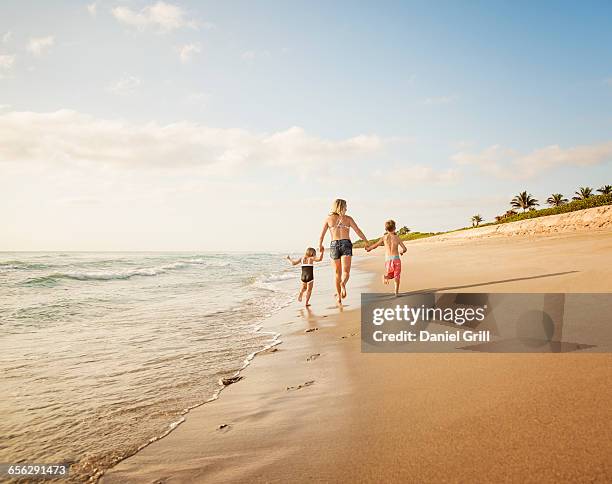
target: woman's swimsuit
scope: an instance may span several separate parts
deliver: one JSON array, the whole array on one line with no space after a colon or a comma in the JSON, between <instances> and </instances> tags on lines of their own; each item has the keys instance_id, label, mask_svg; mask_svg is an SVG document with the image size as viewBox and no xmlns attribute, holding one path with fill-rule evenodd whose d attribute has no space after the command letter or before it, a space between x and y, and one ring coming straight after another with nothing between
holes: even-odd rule
<instances>
[{"instance_id":1,"label":"woman's swimsuit","mask_svg":"<svg viewBox=\"0 0 612 484\"><path fill-rule=\"evenodd\" d=\"M341 239L337 240L332 240L330 247L330 255L332 259L337 260L344 256L352 256L352 242L348 239ZM350 225L347 225L341 222L343 216L338 216L338 220L334 228L341 229L343 228L350 229Z\"/></svg>"},{"instance_id":2,"label":"woman's swimsuit","mask_svg":"<svg viewBox=\"0 0 612 484\"><path fill-rule=\"evenodd\" d=\"M314 275L313 264L304 264L300 267L302 267L301 281L304 283L308 283L314 280Z\"/></svg>"},{"instance_id":3,"label":"woman's swimsuit","mask_svg":"<svg viewBox=\"0 0 612 484\"><path fill-rule=\"evenodd\" d=\"M350 225L347 225L341 222L342 218L343 217L339 215L338 218L335 228L340 229L344 228L349 229L350 229Z\"/></svg>"}]
</instances>

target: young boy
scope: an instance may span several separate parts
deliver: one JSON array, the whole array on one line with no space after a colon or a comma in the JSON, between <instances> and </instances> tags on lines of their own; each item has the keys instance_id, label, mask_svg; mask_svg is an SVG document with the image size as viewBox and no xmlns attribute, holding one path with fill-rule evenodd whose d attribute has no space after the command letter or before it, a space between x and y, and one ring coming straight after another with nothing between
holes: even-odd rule
<instances>
[{"instance_id":1,"label":"young boy","mask_svg":"<svg viewBox=\"0 0 612 484\"><path fill-rule=\"evenodd\" d=\"M365 249L368 252L377 247L385 245L385 261L386 273L383 277L384 284L388 284L391 279L394 279L395 289L395 295L397 296L399 292L401 269L401 264L400 255L403 255L407 250L403 242L395 232L396 228L395 220L388 220L385 224L385 229L386 233L375 243L370 246L366 246ZM402 250L399 250L400 246Z\"/></svg>"}]
</instances>

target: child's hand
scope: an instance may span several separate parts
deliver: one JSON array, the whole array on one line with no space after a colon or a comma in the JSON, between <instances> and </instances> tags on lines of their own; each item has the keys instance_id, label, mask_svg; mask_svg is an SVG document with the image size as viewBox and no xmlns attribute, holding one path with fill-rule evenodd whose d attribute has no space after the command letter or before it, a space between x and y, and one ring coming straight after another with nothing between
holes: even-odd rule
<instances>
[{"instance_id":1,"label":"child's hand","mask_svg":"<svg viewBox=\"0 0 612 484\"><path fill-rule=\"evenodd\" d=\"M365 246L364 248L366 252L369 252L371 249L370 250L369 246Z\"/></svg>"}]
</instances>

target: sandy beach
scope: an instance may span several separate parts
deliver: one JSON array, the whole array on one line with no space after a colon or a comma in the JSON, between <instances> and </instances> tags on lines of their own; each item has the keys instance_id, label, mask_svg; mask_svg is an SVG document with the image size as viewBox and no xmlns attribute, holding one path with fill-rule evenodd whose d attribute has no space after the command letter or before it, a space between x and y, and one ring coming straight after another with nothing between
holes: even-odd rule
<instances>
[{"instance_id":1,"label":"sandy beach","mask_svg":"<svg viewBox=\"0 0 612 484\"><path fill-rule=\"evenodd\" d=\"M193 410L179 429L112 468L101 482L433 482L609 482L612 477L612 441L612 357L607 354L528 354L506 355L478 354L364 354L360 353L358 298L359 292L389 290L379 283L383 265L380 253L355 258L358 272L351 282L349 302L343 313L334 309L326 286L330 281L319 279L310 314L294 304L268 323L282 332L282 345L255 358L243 381L229 387L219 400ZM475 241L422 239L408 244L401 291L425 289L464 292L606 292L612 290L612 232L607 230L527 237L484 237Z\"/></svg>"},{"instance_id":2,"label":"sandy beach","mask_svg":"<svg viewBox=\"0 0 612 484\"><path fill-rule=\"evenodd\" d=\"M411 1L365 2L202 2L191 0L1 1L0 7L0 483L45 481L80 484L425 483L612 483L612 2Z\"/></svg>"}]
</instances>

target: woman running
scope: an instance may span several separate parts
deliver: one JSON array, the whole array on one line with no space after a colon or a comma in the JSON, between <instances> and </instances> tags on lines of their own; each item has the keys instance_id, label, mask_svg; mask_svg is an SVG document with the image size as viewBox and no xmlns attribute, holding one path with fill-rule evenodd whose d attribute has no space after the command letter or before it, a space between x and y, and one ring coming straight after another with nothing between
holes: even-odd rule
<instances>
[{"instance_id":1,"label":"woman running","mask_svg":"<svg viewBox=\"0 0 612 484\"><path fill-rule=\"evenodd\" d=\"M361 239L365 241L368 240L356 223L352 217L346 214L347 206L347 202L342 199L336 199L333 204L330 214L325 219L319 241L319 251L323 252L323 241L328 230L330 231L332 239L330 247L330 253L335 271L335 276L336 298L338 304L342 305L342 299L346 297L346 284L349 280L350 274L352 254L352 243L350 239L350 229L352 228Z\"/></svg>"}]
</instances>

